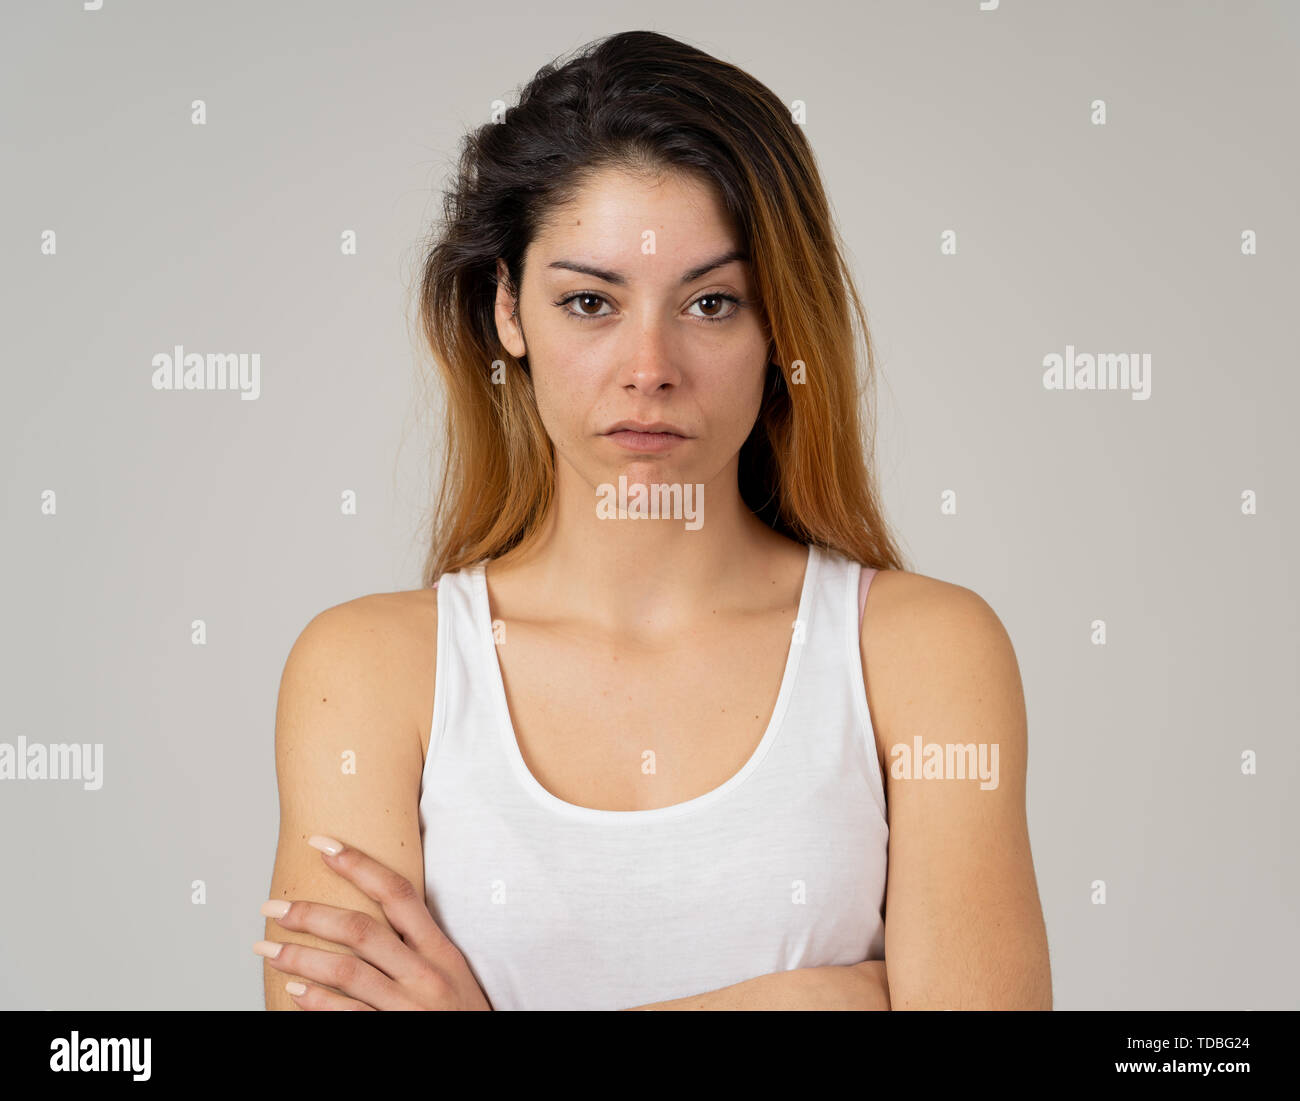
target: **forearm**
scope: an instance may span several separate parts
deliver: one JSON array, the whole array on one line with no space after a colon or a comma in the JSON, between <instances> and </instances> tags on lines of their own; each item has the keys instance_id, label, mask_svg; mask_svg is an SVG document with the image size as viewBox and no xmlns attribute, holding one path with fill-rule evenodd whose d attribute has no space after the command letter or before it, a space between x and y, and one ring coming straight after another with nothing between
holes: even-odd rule
<instances>
[{"instance_id":1,"label":"forearm","mask_svg":"<svg viewBox=\"0 0 1300 1101\"><path fill-rule=\"evenodd\" d=\"M632 1007L636 1010L748 1010L772 1011L801 1010L888 1010L890 1006L884 961L867 961L861 964L797 969L767 974L718 990L669 1001Z\"/></svg>"}]
</instances>

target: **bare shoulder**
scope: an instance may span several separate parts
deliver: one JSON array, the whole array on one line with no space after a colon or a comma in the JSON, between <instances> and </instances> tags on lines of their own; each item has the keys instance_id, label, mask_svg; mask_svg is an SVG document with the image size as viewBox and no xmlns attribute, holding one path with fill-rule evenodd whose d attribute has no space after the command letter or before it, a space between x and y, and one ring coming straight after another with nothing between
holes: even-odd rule
<instances>
[{"instance_id":1,"label":"bare shoulder","mask_svg":"<svg viewBox=\"0 0 1300 1101\"><path fill-rule=\"evenodd\" d=\"M367 697L386 700L396 706L404 733L414 731L426 745L432 710L437 634L437 595L435 589L418 589L365 595L328 608L314 617L301 632L286 662L286 675L307 666L327 671L330 678L345 676Z\"/></svg>"},{"instance_id":2,"label":"bare shoulder","mask_svg":"<svg viewBox=\"0 0 1300 1101\"><path fill-rule=\"evenodd\" d=\"M333 606L323 611L312 619L300 638L331 645L362 646L418 645L428 634L429 626L436 626L437 616L436 589L417 589L365 595Z\"/></svg>"},{"instance_id":3,"label":"bare shoulder","mask_svg":"<svg viewBox=\"0 0 1300 1101\"><path fill-rule=\"evenodd\" d=\"M867 617L875 618L877 629L885 628L895 630L948 628L987 628L1000 623L992 608L979 594L969 588L917 573L895 570L880 570L871 581L868 593ZM870 633L864 619L863 636L865 642Z\"/></svg>"},{"instance_id":4,"label":"bare shoulder","mask_svg":"<svg viewBox=\"0 0 1300 1101\"><path fill-rule=\"evenodd\" d=\"M905 733L908 712L920 699L959 695L981 685L989 692L1002 692L1011 706L1021 689L1018 667L1009 635L995 611L981 595L966 587L909 571L881 570L871 579L862 626L861 657L878 752L883 767L886 740Z\"/></svg>"}]
</instances>

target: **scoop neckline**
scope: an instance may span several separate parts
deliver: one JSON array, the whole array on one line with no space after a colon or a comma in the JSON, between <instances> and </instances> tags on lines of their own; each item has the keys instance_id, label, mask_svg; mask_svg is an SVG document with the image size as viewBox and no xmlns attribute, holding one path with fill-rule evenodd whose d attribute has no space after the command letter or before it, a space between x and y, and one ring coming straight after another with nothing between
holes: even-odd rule
<instances>
[{"instance_id":1,"label":"scoop neckline","mask_svg":"<svg viewBox=\"0 0 1300 1101\"><path fill-rule=\"evenodd\" d=\"M805 641L795 642L796 632L792 631L777 698L763 735L753 752L741 768L719 786L695 798L663 807L640 810L612 810L579 806L562 799L547 790L532 773L523 758L508 705L492 624L489 595L486 583L486 562L473 566L474 611L480 644L485 650L485 663L490 669L492 705L496 714L496 723L510 767L523 787L536 802L565 817L603 824L640 824L671 820L712 807L743 784L757 769L779 734L791 697ZM795 620L805 625L804 638L809 634L807 621L821 557L816 544L808 544L808 552Z\"/></svg>"}]
</instances>

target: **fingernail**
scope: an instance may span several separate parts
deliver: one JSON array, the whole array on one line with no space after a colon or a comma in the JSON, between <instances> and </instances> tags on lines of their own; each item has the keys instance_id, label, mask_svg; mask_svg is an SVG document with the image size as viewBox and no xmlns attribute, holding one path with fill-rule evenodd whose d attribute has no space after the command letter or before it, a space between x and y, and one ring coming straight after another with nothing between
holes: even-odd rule
<instances>
[{"instance_id":1,"label":"fingernail","mask_svg":"<svg viewBox=\"0 0 1300 1101\"><path fill-rule=\"evenodd\" d=\"M253 949L256 953L265 957L272 959L276 958L282 949L283 944L278 942L259 941L254 944Z\"/></svg>"},{"instance_id":2,"label":"fingernail","mask_svg":"<svg viewBox=\"0 0 1300 1101\"><path fill-rule=\"evenodd\" d=\"M286 983L285 988L290 995L299 996L305 993L307 988L304 984L296 981L290 981Z\"/></svg>"},{"instance_id":3,"label":"fingernail","mask_svg":"<svg viewBox=\"0 0 1300 1101\"><path fill-rule=\"evenodd\" d=\"M331 838L319 835L313 835L307 839L310 845L330 855L334 855L341 851L342 847L341 843Z\"/></svg>"},{"instance_id":4,"label":"fingernail","mask_svg":"<svg viewBox=\"0 0 1300 1101\"><path fill-rule=\"evenodd\" d=\"M291 905L289 902L281 900L267 900L260 908L260 912L267 917L278 919L283 917L288 911Z\"/></svg>"}]
</instances>

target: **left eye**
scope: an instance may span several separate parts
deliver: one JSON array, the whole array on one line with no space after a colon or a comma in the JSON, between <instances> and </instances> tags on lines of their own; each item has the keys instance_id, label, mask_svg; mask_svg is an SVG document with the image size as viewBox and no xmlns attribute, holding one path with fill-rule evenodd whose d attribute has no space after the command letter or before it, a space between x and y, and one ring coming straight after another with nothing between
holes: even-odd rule
<instances>
[{"instance_id":1,"label":"left eye","mask_svg":"<svg viewBox=\"0 0 1300 1101\"><path fill-rule=\"evenodd\" d=\"M740 307L740 300L733 296L724 294L708 294L700 297L693 302L693 306L706 301L714 301L720 303L732 303L734 308L728 312L719 316L704 315L704 320L719 321L728 319L736 314Z\"/></svg>"}]
</instances>

